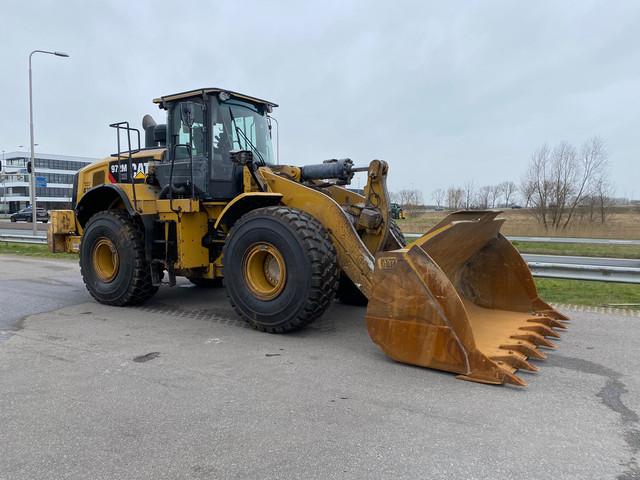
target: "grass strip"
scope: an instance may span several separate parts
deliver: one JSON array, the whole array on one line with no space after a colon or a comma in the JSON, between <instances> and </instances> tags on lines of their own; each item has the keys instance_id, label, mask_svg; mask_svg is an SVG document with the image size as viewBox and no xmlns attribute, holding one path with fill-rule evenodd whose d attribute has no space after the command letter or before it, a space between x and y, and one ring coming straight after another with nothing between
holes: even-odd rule
<instances>
[{"instance_id":1,"label":"grass strip","mask_svg":"<svg viewBox=\"0 0 640 480\"><path fill-rule=\"evenodd\" d=\"M640 259L640 246L636 245L628 245L594 244L569 243L528 242L513 241L514 246L522 253L557 255L582 256L593 257L618 258Z\"/></svg>"},{"instance_id":2,"label":"grass strip","mask_svg":"<svg viewBox=\"0 0 640 480\"><path fill-rule=\"evenodd\" d=\"M78 260L78 254L60 253L52 253L48 251L47 245L29 244L24 243L6 242L2 241L0 244L0 254L7 254L22 255L38 257L45 257L65 259L71 259Z\"/></svg>"},{"instance_id":3,"label":"grass strip","mask_svg":"<svg viewBox=\"0 0 640 480\"><path fill-rule=\"evenodd\" d=\"M640 309L640 286L635 284L627 284L608 282L560 279L534 278L541 298L550 303L557 303L596 306L612 305L622 308L629 308ZM635 305L619 305L621 304L637 304Z\"/></svg>"}]
</instances>

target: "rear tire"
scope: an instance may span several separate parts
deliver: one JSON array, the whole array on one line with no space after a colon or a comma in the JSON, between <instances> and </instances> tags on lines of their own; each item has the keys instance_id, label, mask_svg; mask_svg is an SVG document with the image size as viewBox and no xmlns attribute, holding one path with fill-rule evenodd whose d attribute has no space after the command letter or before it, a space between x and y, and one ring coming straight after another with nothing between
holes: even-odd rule
<instances>
[{"instance_id":1,"label":"rear tire","mask_svg":"<svg viewBox=\"0 0 640 480\"><path fill-rule=\"evenodd\" d=\"M384 249L386 251L393 250L399 248L403 248L407 245L406 240L400 228L395 221L391 218L389 225L389 230L392 235L388 236Z\"/></svg>"},{"instance_id":2,"label":"rear tire","mask_svg":"<svg viewBox=\"0 0 640 480\"><path fill-rule=\"evenodd\" d=\"M237 221L228 236L223 253L225 275L224 280L228 297L235 311L254 328L271 333L282 333L300 329L322 315L332 302L337 288L338 272L336 251L326 230L315 218L299 210L280 206L256 209L246 214Z\"/></svg>"},{"instance_id":3,"label":"rear tire","mask_svg":"<svg viewBox=\"0 0 640 480\"><path fill-rule=\"evenodd\" d=\"M108 210L93 215L86 224L80 247L80 263L82 278L91 295L100 303L117 306L135 305L144 302L157 292L158 287L152 285L150 265L146 261L144 245L144 233L142 225L124 211L116 210Z\"/></svg>"}]
</instances>

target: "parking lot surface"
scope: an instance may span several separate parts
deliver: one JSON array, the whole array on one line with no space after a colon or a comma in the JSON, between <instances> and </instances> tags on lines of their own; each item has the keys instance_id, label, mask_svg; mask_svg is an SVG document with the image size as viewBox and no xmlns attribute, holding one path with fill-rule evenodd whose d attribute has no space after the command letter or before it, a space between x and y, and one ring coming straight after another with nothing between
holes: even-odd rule
<instances>
[{"instance_id":1,"label":"parking lot surface","mask_svg":"<svg viewBox=\"0 0 640 480\"><path fill-rule=\"evenodd\" d=\"M223 289L201 290L183 282L173 288L164 287L143 307L119 308L98 305L84 291L75 262L0 256L4 278L0 284L4 335L0 341L0 479L211 479L345 479L368 478L465 479L640 479L637 457L640 446L640 377L637 366L640 341L639 317L570 311L571 324L537 374L522 374L530 384L527 388L489 386L456 380L453 374L398 364L386 358L369 339L364 324L364 309L335 303L323 317L302 332L274 336L247 329L229 307ZM14 284L34 292L43 299L60 299L46 308L24 307L25 318L15 319L21 307L11 305L11 322L5 314Z\"/></svg>"}]
</instances>

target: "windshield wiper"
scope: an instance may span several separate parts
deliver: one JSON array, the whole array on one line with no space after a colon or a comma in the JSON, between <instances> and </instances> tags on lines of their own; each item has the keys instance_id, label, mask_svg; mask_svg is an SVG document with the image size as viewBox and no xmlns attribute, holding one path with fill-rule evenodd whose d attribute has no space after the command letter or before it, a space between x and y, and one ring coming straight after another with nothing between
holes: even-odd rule
<instances>
[{"instance_id":1,"label":"windshield wiper","mask_svg":"<svg viewBox=\"0 0 640 480\"><path fill-rule=\"evenodd\" d=\"M265 166L267 165L262 155L249 139L242 129L239 128L236 123L235 118L232 112L231 107L229 107L229 111L231 119L237 135L242 135L245 141L245 146L248 144L252 150L258 157L262 165Z\"/></svg>"}]
</instances>

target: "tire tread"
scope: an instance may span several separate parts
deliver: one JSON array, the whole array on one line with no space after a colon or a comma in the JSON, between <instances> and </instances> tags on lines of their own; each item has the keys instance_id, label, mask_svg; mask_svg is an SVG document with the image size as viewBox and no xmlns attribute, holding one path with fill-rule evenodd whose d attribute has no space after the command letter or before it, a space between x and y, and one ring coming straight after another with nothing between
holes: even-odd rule
<instances>
[{"instance_id":1,"label":"tire tread","mask_svg":"<svg viewBox=\"0 0 640 480\"><path fill-rule=\"evenodd\" d=\"M131 244L134 261L133 277L127 292L123 295L111 301L97 296L87 282L85 269L82 254L80 258L80 266L82 278L88 290L97 301L104 304L115 306L128 306L141 304L157 293L158 287L152 285L151 270L146 260L143 225L123 210L106 210L95 214L87 221L85 232L96 221L106 217L115 220L120 226L120 234L127 238Z\"/></svg>"},{"instance_id":2,"label":"tire tread","mask_svg":"<svg viewBox=\"0 0 640 480\"><path fill-rule=\"evenodd\" d=\"M268 326L257 323L243 314L227 291L227 295L232 306L236 312L256 329L270 333L283 333L300 329L312 322L322 315L331 304L334 298L338 283L339 273L336 250L328 233L321 223L312 216L300 210L282 206L274 206L256 209L246 214L235 224L230 233L228 239L233 235L233 230L253 218L261 216L277 217L292 228L308 253L311 263L312 275L311 284L306 304L299 314L284 324L276 326ZM227 254L228 240L223 249L223 259Z\"/></svg>"}]
</instances>

